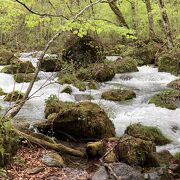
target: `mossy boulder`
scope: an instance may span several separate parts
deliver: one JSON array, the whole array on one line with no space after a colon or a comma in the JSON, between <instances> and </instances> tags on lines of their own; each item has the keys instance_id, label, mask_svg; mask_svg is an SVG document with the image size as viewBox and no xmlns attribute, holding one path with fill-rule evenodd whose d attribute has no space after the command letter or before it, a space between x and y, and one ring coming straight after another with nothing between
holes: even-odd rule
<instances>
[{"instance_id":1,"label":"mossy boulder","mask_svg":"<svg viewBox=\"0 0 180 180\"><path fill-rule=\"evenodd\" d=\"M58 80L58 82L63 85L64 84L71 84L76 87L81 91L87 90L86 89L86 87L83 81L79 80L76 76L77 75L71 74L59 74L58 77L59 75Z\"/></svg>"},{"instance_id":2,"label":"mossy boulder","mask_svg":"<svg viewBox=\"0 0 180 180\"><path fill-rule=\"evenodd\" d=\"M50 102L46 102L45 114L48 118L50 122L53 122L53 128L54 132L58 133L59 132L63 132L77 138L102 138L111 137L115 135L115 130L113 124L106 114L105 111L96 104L89 102L70 103L62 102L52 101ZM53 113L53 116L49 115Z\"/></svg>"},{"instance_id":3,"label":"mossy boulder","mask_svg":"<svg viewBox=\"0 0 180 180\"><path fill-rule=\"evenodd\" d=\"M151 141L157 145L163 145L167 144L171 142L171 140L164 136L160 130L159 128L150 126L146 126L139 123L134 124L130 125L126 128L125 133L136 138L139 138L145 140Z\"/></svg>"},{"instance_id":4,"label":"mossy boulder","mask_svg":"<svg viewBox=\"0 0 180 180\"><path fill-rule=\"evenodd\" d=\"M136 96L135 92L131 90L119 89L112 89L114 90L110 90L102 93L101 98L106 100L117 101L123 101L131 99L136 97Z\"/></svg>"},{"instance_id":5,"label":"mossy boulder","mask_svg":"<svg viewBox=\"0 0 180 180\"><path fill-rule=\"evenodd\" d=\"M80 37L74 36L73 36L65 43L65 47L62 56L63 60L68 62L72 62L74 63L76 67L86 67L90 64L93 63L102 62L104 59L103 47L102 46L98 41L89 36Z\"/></svg>"},{"instance_id":6,"label":"mossy boulder","mask_svg":"<svg viewBox=\"0 0 180 180\"><path fill-rule=\"evenodd\" d=\"M30 61L25 61L15 60L17 61L13 61L13 64L6 66L0 71L3 73L13 74L22 73L34 73L35 69L35 68Z\"/></svg>"},{"instance_id":7,"label":"mossy boulder","mask_svg":"<svg viewBox=\"0 0 180 180\"><path fill-rule=\"evenodd\" d=\"M170 109L174 110L175 109L179 107L180 107L180 91L176 90L163 90L156 94L152 97L151 98L149 101L150 105L152 103L159 107Z\"/></svg>"},{"instance_id":8,"label":"mossy boulder","mask_svg":"<svg viewBox=\"0 0 180 180\"><path fill-rule=\"evenodd\" d=\"M18 149L19 142L19 138L17 134L13 131L13 128L11 124L9 119L1 118L0 133L0 167L4 167L8 163L11 161L12 157L13 156L15 155Z\"/></svg>"},{"instance_id":9,"label":"mossy boulder","mask_svg":"<svg viewBox=\"0 0 180 180\"><path fill-rule=\"evenodd\" d=\"M91 142L87 143L86 148L86 152L89 157L101 157L105 154L106 150L106 144L102 141L98 141L96 142Z\"/></svg>"},{"instance_id":10,"label":"mossy boulder","mask_svg":"<svg viewBox=\"0 0 180 180\"><path fill-rule=\"evenodd\" d=\"M154 164L154 160L152 156L152 153L155 152L155 144L150 141L146 141L139 138L137 138L127 135L125 135L120 138L119 142L115 148L115 152L118 159L120 161L128 164L131 165L147 166L153 166Z\"/></svg>"},{"instance_id":11,"label":"mossy boulder","mask_svg":"<svg viewBox=\"0 0 180 180\"><path fill-rule=\"evenodd\" d=\"M92 77L92 79L97 81L100 82L104 82L112 80L115 75L114 69L110 64L96 63L98 64L94 64L90 69Z\"/></svg>"},{"instance_id":12,"label":"mossy boulder","mask_svg":"<svg viewBox=\"0 0 180 180\"><path fill-rule=\"evenodd\" d=\"M179 90L180 90L180 79L176 79L178 80L175 80L169 83L167 86L174 89Z\"/></svg>"},{"instance_id":13,"label":"mossy boulder","mask_svg":"<svg viewBox=\"0 0 180 180\"><path fill-rule=\"evenodd\" d=\"M0 88L0 96L6 95L6 93L2 90L4 89Z\"/></svg>"},{"instance_id":14,"label":"mossy boulder","mask_svg":"<svg viewBox=\"0 0 180 180\"><path fill-rule=\"evenodd\" d=\"M14 92L8 93L6 94L4 98L4 101L13 102L13 101L17 101L22 99L24 95L22 92L16 91L12 91Z\"/></svg>"},{"instance_id":15,"label":"mossy boulder","mask_svg":"<svg viewBox=\"0 0 180 180\"><path fill-rule=\"evenodd\" d=\"M163 150L163 151L153 153L153 155L157 161L160 167L161 166L167 166L172 163L174 159L175 161L175 159L171 153L167 150Z\"/></svg>"},{"instance_id":16,"label":"mossy boulder","mask_svg":"<svg viewBox=\"0 0 180 180\"><path fill-rule=\"evenodd\" d=\"M66 86L61 92L61 93L65 93L70 94L72 93L72 89L71 86Z\"/></svg>"},{"instance_id":17,"label":"mossy boulder","mask_svg":"<svg viewBox=\"0 0 180 180\"><path fill-rule=\"evenodd\" d=\"M31 82L33 80L34 76L34 74L32 73L27 73L29 74L23 73L16 73L18 74L14 74L14 80L18 83L27 82ZM38 80L39 80L39 78L35 79Z\"/></svg>"},{"instance_id":18,"label":"mossy boulder","mask_svg":"<svg viewBox=\"0 0 180 180\"><path fill-rule=\"evenodd\" d=\"M119 57L119 59L115 61L114 65L115 71L115 73L123 73L132 72L136 72L138 71L137 64L136 60L133 59L129 57L125 57L127 58L121 59Z\"/></svg>"},{"instance_id":19,"label":"mossy boulder","mask_svg":"<svg viewBox=\"0 0 180 180\"><path fill-rule=\"evenodd\" d=\"M104 82L112 80L115 75L115 73L113 65L110 62L109 64L105 63L95 63L91 65L90 65L86 68L80 68L78 72L77 70L77 78L82 80L84 81L88 81L93 80L99 82Z\"/></svg>"},{"instance_id":20,"label":"mossy boulder","mask_svg":"<svg viewBox=\"0 0 180 180\"><path fill-rule=\"evenodd\" d=\"M180 50L178 49L171 49L173 50L169 50L165 52L163 52L159 58L158 67L158 71L163 72L168 72L174 74L180 74Z\"/></svg>"},{"instance_id":21,"label":"mossy boulder","mask_svg":"<svg viewBox=\"0 0 180 180\"><path fill-rule=\"evenodd\" d=\"M125 51L122 52L122 57L126 57L129 56L135 59L137 59L139 60L141 65L145 65L154 63L156 59L156 55L158 51L159 52L163 50L162 49L161 43L156 43L151 41L145 42L141 41L137 41L137 42L132 45L134 46L127 46Z\"/></svg>"},{"instance_id":22,"label":"mossy boulder","mask_svg":"<svg viewBox=\"0 0 180 180\"><path fill-rule=\"evenodd\" d=\"M0 48L0 65L9 65L14 57L14 54L9 50L4 48Z\"/></svg>"},{"instance_id":23,"label":"mossy boulder","mask_svg":"<svg viewBox=\"0 0 180 180\"><path fill-rule=\"evenodd\" d=\"M41 63L41 70L47 72L51 72L60 71L62 66L62 63L59 57L57 56L59 55L53 54L50 55L44 58L42 62Z\"/></svg>"}]
</instances>

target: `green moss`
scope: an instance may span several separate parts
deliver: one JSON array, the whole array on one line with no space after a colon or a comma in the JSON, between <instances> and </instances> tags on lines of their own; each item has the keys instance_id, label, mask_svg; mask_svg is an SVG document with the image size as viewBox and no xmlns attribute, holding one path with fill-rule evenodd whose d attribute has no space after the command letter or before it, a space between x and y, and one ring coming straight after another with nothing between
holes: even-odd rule
<instances>
[{"instance_id":1,"label":"green moss","mask_svg":"<svg viewBox=\"0 0 180 180\"><path fill-rule=\"evenodd\" d=\"M66 86L61 92L61 93L65 93L70 94L72 93L72 89L71 86Z\"/></svg>"},{"instance_id":2,"label":"green moss","mask_svg":"<svg viewBox=\"0 0 180 180\"><path fill-rule=\"evenodd\" d=\"M3 73L13 74L22 73L34 73L35 69L31 62L29 61L24 61L16 60L15 62L14 60L12 64L5 67L0 71Z\"/></svg>"},{"instance_id":3,"label":"green moss","mask_svg":"<svg viewBox=\"0 0 180 180\"><path fill-rule=\"evenodd\" d=\"M46 103L45 114L46 117L48 117L49 121L54 123L53 124L53 128L54 132L64 132L78 138L98 138L111 137L115 135L115 131L114 127L112 123L104 111L96 104L89 102L72 103L64 102L58 101L60 102L56 102ZM53 114L54 115L52 117L51 114Z\"/></svg>"},{"instance_id":4,"label":"green moss","mask_svg":"<svg viewBox=\"0 0 180 180\"><path fill-rule=\"evenodd\" d=\"M81 91L87 90L86 89L86 87L84 83L78 79L77 78L75 75L71 74L63 74L65 75L61 74L60 74L58 78L59 83L62 84L71 84L76 87Z\"/></svg>"},{"instance_id":5,"label":"green moss","mask_svg":"<svg viewBox=\"0 0 180 180\"><path fill-rule=\"evenodd\" d=\"M127 127L125 131L125 133L134 137L139 138L150 141L154 142L157 145L163 145L167 144L171 142L172 141L168 139L168 138L163 135L159 128L150 126L145 126L139 123L135 124L133 124Z\"/></svg>"},{"instance_id":6,"label":"green moss","mask_svg":"<svg viewBox=\"0 0 180 180\"><path fill-rule=\"evenodd\" d=\"M4 101L9 101L9 102L21 100L23 98L24 94L18 91L14 91L10 93L7 93L5 97L4 96Z\"/></svg>"},{"instance_id":7,"label":"green moss","mask_svg":"<svg viewBox=\"0 0 180 180\"><path fill-rule=\"evenodd\" d=\"M152 103L156 105L157 106L164 108L172 109L172 110L177 108L178 106L178 102L180 98L180 91L176 90L163 90L165 91L161 91L153 96L150 100L149 103Z\"/></svg>"},{"instance_id":8,"label":"green moss","mask_svg":"<svg viewBox=\"0 0 180 180\"><path fill-rule=\"evenodd\" d=\"M115 148L115 153L117 157L120 162L124 162L131 165L139 165L143 167L145 166L149 166L150 165L150 161L153 161L151 157L151 155L155 150L155 146L151 141L147 141L137 138L125 134L125 135L120 138L119 142Z\"/></svg>"},{"instance_id":9,"label":"green moss","mask_svg":"<svg viewBox=\"0 0 180 180\"><path fill-rule=\"evenodd\" d=\"M4 89L0 88L0 96L6 95L6 93L2 90Z\"/></svg>"},{"instance_id":10,"label":"green moss","mask_svg":"<svg viewBox=\"0 0 180 180\"><path fill-rule=\"evenodd\" d=\"M178 152L174 154L174 158L179 161L180 161L180 152Z\"/></svg>"},{"instance_id":11,"label":"green moss","mask_svg":"<svg viewBox=\"0 0 180 180\"><path fill-rule=\"evenodd\" d=\"M174 49L170 50L166 52L162 53L162 54L159 58L158 66L158 70L161 72L169 72L173 74L180 74L180 56L179 49Z\"/></svg>"},{"instance_id":12,"label":"green moss","mask_svg":"<svg viewBox=\"0 0 180 180\"><path fill-rule=\"evenodd\" d=\"M110 90L102 93L101 98L107 100L118 101L122 101L131 99L135 97L136 97L136 96L135 92L131 90L115 89L114 90Z\"/></svg>"},{"instance_id":13,"label":"green moss","mask_svg":"<svg viewBox=\"0 0 180 180\"><path fill-rule=\"evenodd\" d=\"M29 74L23 73L17 73L19 74L14 74L14 80L19 83L26 82L31 82L33 80L34 76L34 74L32 73L27 73ZM35 79L38 80L39 80L39 78Z\"/></svg>"},{"instance_id":14,"label":"green moss","mask_svg":"<svg viewBox=\"0 0 180 180\"><path fill-rule=\"evenodd\" d=\"M93 79L92 78L92 75L90 69L91 68L85 68L81 67L76 73L77 78L84 81L89 80Z\"/></svg>"},{"instance_id":15,"label":"green moss","mask_svg":"<svg viewBox=\"0 0 180 180\"><path fill-rule=\"evenodd\" d=\"M121 60L122 59L120 59L116 61L114 67L115 65L115 72L118 73L134 72L137 72L138 71L137 64L136 60L133 59L129 57L127 57Z\"/></svg>"},{"instance_id":16,"label":"green moss","mask_svg":"<svg viewBox=\"0 0 180 180\"><path fill-rule=\"evenodd\" d=\"M178 80L175 80L169 83L167 86L174 89L179 90L180 90L180 79L176 79Z\"/></svg>"},{"instance_id":17,"label":"green moss","mask_svg":"<svg viewBox=\"0 0 180 180\"><path fill-rule=\"evenodd\" d=\"M93 81L89 81L88 84L88 88L93 90L97 90L98 89L98 85L95 81L91 80Z\"/></svg>"},{"instance_id":18,"label":"green moss","mask_svg":"<svg viewBox=\"0 0 180 180\"><path fill-rule=\"evenodd\" d=\"M13 155L17 152L19 142L19 138L15 132L14 132L11 124L10 119L4 118L0 118L1 119L0 132L0 167L2 167L6 165L11 159Z\"/></svg>"},{"instance_id":19,"label":"green moss","mask_svg":"<svg viewBox=\"0 0 180 180\"><path fill-rule=\"evenodd\" d=\"M0 48L0 65L6 65L10 64L12 59L14 56L14 55L11 51L4 48Z\"/></svg>"}]
</instances>

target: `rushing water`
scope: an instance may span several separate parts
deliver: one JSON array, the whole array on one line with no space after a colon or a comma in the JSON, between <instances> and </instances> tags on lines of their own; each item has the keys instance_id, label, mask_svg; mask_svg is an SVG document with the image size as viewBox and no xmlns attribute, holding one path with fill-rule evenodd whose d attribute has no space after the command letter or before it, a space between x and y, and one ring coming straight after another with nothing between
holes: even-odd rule
<instances>
[{"instance_id":1,"label":"rushing water","mask_svg":"<svg viewBox=\"0 0 180 180\"><path fill-rule=\"evenodd\" d=\"M76 88L72 86L73 91L72 95L64 93L60 93L61 91L66 85L61 85L56 83L55 80L56 73L52 73L40 72L39 75L40 80L36 82L31 93L32 97L30 100L28 100L23 108L19 113L17 117L31 124L35 121L42 119L44 119L44 102L51 94L55 94L63 101L70 101L75 102L75 95L82 95L91 94L95 100L92 101L97 103L106 110L115 125L117 136L122 135L126 127L131 123L140 122L146 125L150 125L159 127L165 135L172 139L173 143L167 146L159 147L159 149L165 148L171 151L171 152L180 151L180 108L173 110L169 110L165 108L156 107L156 106L152 104L148 104L148 101L151 96L160 90L165 89L167 84L173 80L178 78L168 73L158 72L157 68L152 67L148 66L143 66L138 68L139 72L121 74L117 74L112 81L100 84L100 90L88 90L84 92L81 92ZM103 100L100 97L102 92L114 88L122 87L124 86L129 87L135 91L138 96L132 100L125 102L115 102ZM12 75L0 73L0 87L6 92L10 92L14 89L19 90L25 92L29 84L30 83L15 83ZM37 60L36 58L32 58L31 53L23 53L21 59L22 60L31 60L35 67ZM3 101L3 96L0 100L0 105L7 107L13 106L12 104ZM113 57L108 60L114 60L117 58Z\"/></svg>"}]
</instances>

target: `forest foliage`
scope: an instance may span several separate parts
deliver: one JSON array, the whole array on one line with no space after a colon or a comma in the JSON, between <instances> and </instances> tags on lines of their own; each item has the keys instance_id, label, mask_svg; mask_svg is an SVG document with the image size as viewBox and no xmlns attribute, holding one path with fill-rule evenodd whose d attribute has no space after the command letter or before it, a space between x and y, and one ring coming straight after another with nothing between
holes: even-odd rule
<instances>
[{"instance_id":1,"label":"forest foliage","mask_svg":"<svg viewBox=\"0 0 180 180\"><path fill-rule=\"evenodd\" d=\"M0 0L0 39L0 43L14 47L27 46L41 47L59 30L71 31L81 37L89 33L97 35L107 43L112 44L115 38L125 36L128 38L141 38L148 37L149 33L148 20L148 15L146 7L146 1L142 0L120 0L114 2L120 10L129 28L120 26L117 17L110 7L108 1L103 1L93 6L80 17L76 21L72 22L72 17L89 4L97 1L88 0L67 0L63 1L53 0L22 0L17 2L16 0ZM179 39L179 33L180 19L179 21L180 14L179 10L180 2L177 0L165 0L165 9L168 15L172 32L175 39ZM150 0L156 35L165 38L162 32L162 19L157 0Z\"/></svg>"}]
</instances>

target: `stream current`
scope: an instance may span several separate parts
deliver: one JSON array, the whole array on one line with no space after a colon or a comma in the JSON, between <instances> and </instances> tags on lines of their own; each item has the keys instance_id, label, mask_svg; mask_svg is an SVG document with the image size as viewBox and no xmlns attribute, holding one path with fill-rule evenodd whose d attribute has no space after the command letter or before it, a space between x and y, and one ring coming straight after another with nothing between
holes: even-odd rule
<instances>
[{"instance_id":1,"label":"stream current","mask_svg":"<svg viewBox=\"0 0 180 180\"><path fill-rule=\"evenodd\" d=\"M157 107L153 104L148 104L149 98L160 90L167 89L166 85L170 82L178 78L170 73L158 72L158 69L151 66L143 66L138 68L139 72L130 73L118 74L110 81L100 84L100 89L96 90L87 90L83 92L78 90L75 86L71 86L73 91L71 95L64 93L60 93L66 85L61 85L56 82L56 73L39 72L39 76L40 80L36 81L34 85L33 89L31 93L32 97L26 103L17 116L16 123L29 123L31 126L35 122L44 120L44 115L45 101L52 93L58 96L60 100L64 101L68 101L75 102L77 96L83 96L90 95L95 99L91 101L100 105L107 113L115 125L117 136L122 135L127 126L133 123L140 122L145 125L149 125L159 127L166 136L173 140L172 143L165 146L157 147L157 151L158 150L166 149L173 153L180 151L180 107L175 110L171 110L164 108ZM125 87L123 86L133 89L136 93L136 98L125 102L115 102L103 100L101 98L101 93L107 90L116 88ZM6 92L10 92L15 89L20 91L25 92L29 84L30 83L15 83L13 75L8 74L0 73L0 87ZM33 58L31 53L21 53L21 60L28 60L32 61L33 65L36 66L37 58ZM3 95L0 98L0 105L5 109L11 107L14 103L4 102L3 99ZM109 57L108 60L116 60L116 57ZM2 65L0 69L3 67Z\"/></svg>"}]
</instances>

